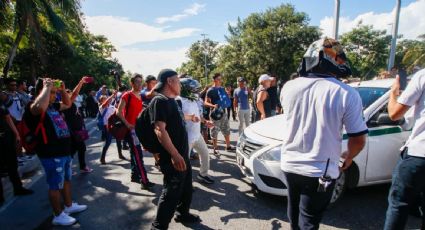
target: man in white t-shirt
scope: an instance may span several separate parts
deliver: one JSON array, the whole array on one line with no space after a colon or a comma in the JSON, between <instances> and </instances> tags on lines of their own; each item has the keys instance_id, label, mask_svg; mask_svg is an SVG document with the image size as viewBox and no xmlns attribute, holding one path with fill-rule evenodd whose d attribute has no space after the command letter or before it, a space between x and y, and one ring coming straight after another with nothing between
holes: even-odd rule
<instances>
[{"instance_id":1,"label":"man in white t-shirt","mask_svg":"<svg viewBox=\"0 0 425 230\"><path fill-rule=\"evenodd\" d=\"M209 153L207 145L201 133L201 127L200 122L204 123L209 127L213 126L213 122L203 119L202 115L202 109L199 105L199 98L196 94L201 90L201 86L198 81L187 77L179 79L182 86L180 95L177 99L181 101L182 109L186 121L185 126L188 134L189 148L195 150L200 156L200 169L199 173L197 177L200 182L206 184L211 184L215 181L210 177L208 172L210 167L209 157Z\"/></svg>"},{"instance_id":2,"label":"man in white t-shirt","mask_svg":"<svg viewBox=\"0 0 425 230\"><path fill-rule=\"evenodd\" d=\"M342 169L346 169L350 167L352 160L364 147L368 130L362 116L362 104L360 96L353 88L340 82L337 78L345 77L351 74L349 67L345 64L346 58L341 46L336 40L326 38L315 42L310 46L303 58L299 71L300 77L287 83L282 89L281 96L281 104L284 112L285 126L279 130L283 130L283 140L281 158L281 169L283 170L288 191L288 216L292 229L318 229L323 213L331 199L335 182L340 173L339 162L341 157L345 159ZM345 127L348 137L347 152L342 153L341 147L342 141L342 132Z\"/></svg>"},{"instance_id":3,"label":"man in white t-shirt","mask_svg":"<svg viewBox=\"0 0 425 230\"><path fill-rule=\"evenodd\" d=\"M425 134L425 70L421 70L414 75L404 92L400 96L400 79L398 75L391 89L388 110L389 115L392 120L398 120L402 118L411 107L413 107L413 121L414 123L411 135L402 149L401 159L396 166L393 173L392 184L389 194L388 201L389 204L386 216L385 230L396 229L404 229L409 213L409 205L413 204L418 196L425 191ZM421 223L425 223L424 215ZM424 204L423 197L421 203Z\"/></svg>"}]
</instances>

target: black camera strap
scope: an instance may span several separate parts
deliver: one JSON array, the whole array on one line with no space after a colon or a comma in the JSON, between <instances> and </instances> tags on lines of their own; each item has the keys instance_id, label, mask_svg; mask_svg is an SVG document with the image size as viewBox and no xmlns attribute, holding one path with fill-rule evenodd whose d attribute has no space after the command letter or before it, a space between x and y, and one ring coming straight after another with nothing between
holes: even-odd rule
<instances>
[{"instance_id":1,"label":"black camera strap","mask_svg":"<svg viewBox=\"0 0 425 230\"><path fill-rule=\"evenodd\" d=\"M329 165L330 159L329 157L326 164L324 175L323 173L323 177L327 177L327 173Z\"/></svg>"}]
</instances>

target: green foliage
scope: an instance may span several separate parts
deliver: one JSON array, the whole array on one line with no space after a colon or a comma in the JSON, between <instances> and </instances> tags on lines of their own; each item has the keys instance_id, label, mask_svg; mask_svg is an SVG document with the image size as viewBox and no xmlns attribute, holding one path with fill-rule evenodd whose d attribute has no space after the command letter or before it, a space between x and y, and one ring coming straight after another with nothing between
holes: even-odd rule
<instances>
[{"instance_id":1,"label":"green foliage","mask_svg":"<svg viewBox=\"0 0 425 230\"><path fill-rule=\"evenodd\" d=\"M308 25L309 18L305 13L297 12L292 5L287 4L276 8L272 8L262 13L254 13L244 20L239 19L235 26L229 25L229 36L226 37L228 44L221 46L214 46L215 55L209 56L210 72L222 72L225 82L234 84L237 77L242 76L246 77L251 84L256 84L259 75L266 73L273 74L284 80L288 79L289 75L295 71L300 62L302 56L309 44L316 40L320 37L320 32L318 28L313 26ZM182 65L181 69L185 70L189 69L201 71L203 67L203 61L192 59L191 52L188 53L189 61Z\"/></svg>"},{"instance_id":2,"label":"green foliage","mask_svg":"<svg viewBox=\"0 0 425 230\"><path fill-rule=\"evenodd\" d=\"M387 62L389 54L389 45L391 40L391 36L386 34L386 30L374 30L373 26L363 25L359 22L358 26L351 31L346 33L341 36L341 42L345 49L346 54L347 54L354 77L358 77L364 79L369 79L374 77L378 74L380 70L387 68Z\"/></svg>"},{"instance_id":3,"label":"green foliage","mask_svg":"<svg viewBox=\"0 0 425 230\"><path fill-rule=\"evenodd\" d=\"M80 2L76 0L54 0L50 1L44 0L28 0L14 1L0 0L0 1L9 5L0 4L0 13L8 14L0 19L8 23L0 25L0 65L5 67L5 76L10 72L10 77L25 79L33 83L37 77L48 76L64 80L69 87L73 87L85 74L95 77L95 84L92 84L92 89L96 89L100 84L114 85L113 79L110 74L111 69L123 72L122 66L116 59L112 59L111 54L116 50L104 36L94 36L87 31L81 20ZM11 59L14 65L7 66ZM15 54L12 52L16 46Z\"/></svg>"},{"instance_id":4,"label":"green foliage","mask_svg":"<svg viewBox=\"0 0 425 230\"><path fill-rule=\"evenodd\" d=\"M397 47L397 51L396 60L397 65L405 67L408 71L409 72L411 72L415 66L424 67L425 67L425 36L423 35L419 36L419 40L404 40L399 43Z\"/></svg>"},{"instance_id":5,"label":"green foliage","mask_svg":"<svg viewBox=\"0 0 425 230\"><path fill-rule=\"evenodd\" d=\"M204 39L206 40L198 41L192 44L187 53L188 61L182 64L182 65L178 70L179 73L186 73L196 79L205 84L208 80L205 77L205 61L207 66L207 74L208 78L214 74L216 69L216 61L218 53L218 43L213 41L209 39Z\"/></svg>"}]
</instances>

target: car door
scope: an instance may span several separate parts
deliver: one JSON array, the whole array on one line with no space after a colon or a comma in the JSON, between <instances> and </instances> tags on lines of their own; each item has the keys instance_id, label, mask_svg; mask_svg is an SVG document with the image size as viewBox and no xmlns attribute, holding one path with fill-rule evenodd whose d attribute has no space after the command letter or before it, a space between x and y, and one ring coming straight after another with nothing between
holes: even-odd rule
<instances>
[{"instance_id":1,"label":"car door","mask_svg":"<svg viewBox=\"0 0 425 230\"><path fill-rule=\"evenodd\" d=\"M388 116L386 103L367 123L369 128L368 143L368 151L366 165L366 171L365 178L366 182L371 182L391 180L393 170L396 164L399 159L401 146L403 146L408 137L409 132L405 131L396 123L391 124L388 122L379 122L381 117Z\"/></svg>"}]
</instances>

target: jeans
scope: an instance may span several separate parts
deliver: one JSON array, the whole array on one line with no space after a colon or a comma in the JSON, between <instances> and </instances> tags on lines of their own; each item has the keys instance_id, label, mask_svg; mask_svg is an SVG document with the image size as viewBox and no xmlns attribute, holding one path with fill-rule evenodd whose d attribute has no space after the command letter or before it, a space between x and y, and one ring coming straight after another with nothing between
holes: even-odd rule
<instances>
[{"instance_id":1,"label":"jeans","mask_svg":"<svg viewBox=\"0 0 425 230\"><path fill-rule=\"evenodd\" d=\"M408 150L406 149L403 153L393 172L392 183L389 194L388 199L389 204L386 215L386 219L384 227L385 230L400 229L404 229L406 224L409 212L409 204L412 204L421 193L425 192L425 183L424 179L425 173L425 158L411 156L407 154ZM422 226L424 226L425 221L423 216L422 219ZM424 201L422 198L421 202L423 208Z\"/></svg>"},{"instance_id":2,"label":"jeans","mask_svg":"<svg viewBox=\"0 0 425 230\"><path fill-rule=\"evenodd\" d=\"M141 180L139 181L143 184L147 184L149 182L144 164L143 157L143 153L141 147L141 145L135 133L135 130L133 129L126 135L125 140L128 142L130 150L131 160L131 173L132 179Z\"/></svg>"},{"instance_id":3,"label":"jeans","mask_svg":"<svg viewBox=\"0 0 425 230\"><path fill-rule=\"evenodd\" d=\"M186 164L186 171L182 172L176 171L171 163L165 165L161 165L161 170L164 175L163 182L163 190L158 202L158 206L156 218L152 224L152 229L167 229L170 222L176 210L178 215L188 215L192 199L192 169L189 160L185 160Z\"/></svg>"},{"instance_id":4,"label":"jeans","mask_svg":"<svg viewBox=\"0 0 425 230\"><path fill-rule=\"evenodd\" d=\"M239 127L238 132L239 130L239 135L241 135L244 129L244 124L246 129L250 124L250 119L251 113L249 109L247 110L245 110L239 109L238 112L239 123Z\"/></svg>"},{"instance_id":5,"label":"jeans","mask_svg":"<svg viewBox=\"0 0 425 230\"><path fill-rule=\"evenodd\" d=\"M111 133L110 133L106 130L106 126L104 126L104 128L106 135L105 142L102 150L101 159L105 160L106 153L109 148L110 144L112 143L112 139L113 137ZM116 141L118 151L118 155L121 156L122 156L122 146L121 141Z\"/></svg>"},{"instance_id":6,"label":"jeans","mask_svg":"<svg viewBox=\"0 0 425 230\"><path fill-rule=\"evenodd\" d=\"M319 192L317 191L319 184L317 177L309 177L291 173L284 172L284 175L288 192L288 202L287 213L290 224L293 230L319 229L319 225L325 210L330 202L335 184L335 180L332 180L331 185L327 188L326 192Z\"/></svg>"},{"instance_id":7,"label":"jeans","mask_svg":"<svg viewBox=\"0 0 425 230\"><path fill-rule=\"evenodd\" d=\"M201 135L199 135L199 137L195 142L191 144L191 148L193 148L200 156L200 170L199 174L202 176L208 176L208 173L210 166L209 152L207 144L206 145L205 141Z\"/></svg>"},{"instance_id":8,"label":"jeans","mask_svg":"<svg viewBox=\"0 0 425 230\"><path fill-rule=\"evenodd\" d=\"M72 173L72 160L71 156L57 156L59 157L44 158L40 158L40 161L45 171L46 176L46 180L49 186L49 190L62 190L64 185L64 181L71 181Z\"/></svg>"}]
</instances>

